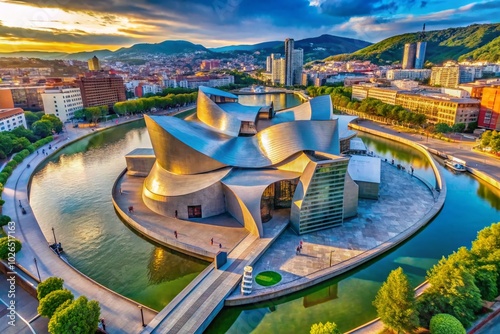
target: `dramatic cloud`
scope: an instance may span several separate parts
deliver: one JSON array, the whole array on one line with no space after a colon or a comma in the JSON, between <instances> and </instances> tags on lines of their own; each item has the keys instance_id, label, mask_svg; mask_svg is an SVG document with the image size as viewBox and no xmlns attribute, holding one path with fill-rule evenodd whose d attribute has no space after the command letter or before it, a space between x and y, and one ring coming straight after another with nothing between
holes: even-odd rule
<instances>
[{"instance_id":1,"label":"dramatic cloud","mask_svg":"<svg viewBox=\"0 0 500 334\"><path fill-rule=\"evenodd\" d=\"M75 1L65 0L0 0L0 20L4 21L0 33L0 44L4 45L7 39L20 42L23 38L23 28L30 42L35 42L38 30L39 42L53 40L63 42L93 45L100 44L104 47L117 47L140 42L158 42L168 39L184 39L210 47L230 44L251 43L293 37L297 39L314 36L325 33L368 40L374 42L395 34L419 31L424 22L430 30L458 26L464 26L474 23L492 22L500 13L500 1L473 2L465 0L446 1L436 0L410 0L403 2L395 0L244 0L110 0L104 1L82 0ZM22 8L12 16L13 8Z\"/></svg>"}]
</instances>

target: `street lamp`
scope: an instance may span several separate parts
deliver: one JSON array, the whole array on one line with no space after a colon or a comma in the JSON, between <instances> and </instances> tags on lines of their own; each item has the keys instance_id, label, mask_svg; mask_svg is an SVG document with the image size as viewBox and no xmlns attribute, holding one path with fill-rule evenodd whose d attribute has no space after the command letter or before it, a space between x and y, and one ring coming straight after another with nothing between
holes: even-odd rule
<instances>
[{"instance_id":1,"label":"street lamp","mask_svg":"<svg viewBox=\"0 0 500 334\"><path fill-rule=\"evenodd\" d=\"M146 325L144 321L144 318L143 309L142 305L138 305L138 307L140 310L141 314L142 326L145 327Z\"/></svg>"},{"instance_id":2,"label":"street lamp","mask_svg":"<svg viewBox=\"0 0 500 334\"><path fill-rule=\"evenodd\" d=\"M38 276L39 282L40 282L42 281L40 275L38 267L36 258L34 258L34 261Z\"/></svg>"},{"instance_id":3,"label":"street lamp","mask_svg":"<svg viewBox=\"0 0 500 334\"><path fill-rule=\"evenodd\" d=\"M52 226L52 230L54 239L54 244L57 245L56 237L55 232L55 230Z\"/></svg>"}]
</instances>

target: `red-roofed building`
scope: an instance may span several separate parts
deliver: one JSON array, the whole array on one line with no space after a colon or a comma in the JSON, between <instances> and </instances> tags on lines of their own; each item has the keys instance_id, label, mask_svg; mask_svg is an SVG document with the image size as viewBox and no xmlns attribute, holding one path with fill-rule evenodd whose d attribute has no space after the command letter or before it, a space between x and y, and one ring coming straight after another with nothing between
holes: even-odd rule
<instances>
[{"instance_id":1,"label":"red-roofed building","mask_svg":"<svg viewBox=\"0 0 500 334\"><path fill-rule=\"evenodd\" d=\"M7 109L0 109L0 132L5 131L10 131L18 127L23 126L27 129L26 118L25 120L24 110L21 108L11 108Z\"/></svg>"}]
</instances>

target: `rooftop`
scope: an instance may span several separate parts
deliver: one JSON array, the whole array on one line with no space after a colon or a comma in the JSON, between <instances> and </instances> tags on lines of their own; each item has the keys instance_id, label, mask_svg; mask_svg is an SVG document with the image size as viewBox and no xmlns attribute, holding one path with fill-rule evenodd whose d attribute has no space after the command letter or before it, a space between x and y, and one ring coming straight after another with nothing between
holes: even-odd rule
<instances>
[{"instance_id":1,"label":"rooftop","mask_svg":"<svg viewBox=\"0 0 500 334\"><path fill-rule=\"evenodd\" d=\"M353 155L350 159L348 166L348 170L349 174L354 181L359 181L363 182L376 183L380 184L381 178L381 160L380 158L365 156Z\"/></svg>"},{"instance_id":2,"label":"rooftop","mask_svg":"<svg viewBox=\"0 0 500 334\"><path fill-rule=\"evenodd\" d=\"M8 118L15 115L20 114L24 114L24 110L21 108L10 108L8 109L0 109L0 119Z\"/></svg>"}]
</instances>

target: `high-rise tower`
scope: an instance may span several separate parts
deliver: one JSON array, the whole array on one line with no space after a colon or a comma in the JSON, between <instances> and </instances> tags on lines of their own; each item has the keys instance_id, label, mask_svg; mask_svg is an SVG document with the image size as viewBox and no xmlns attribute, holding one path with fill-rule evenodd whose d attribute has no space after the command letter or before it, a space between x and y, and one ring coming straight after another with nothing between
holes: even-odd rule
<instances>
[{"instance_id":1,"label":"high-rise tower","mask_svg":"<svg viewBox=\"0 0 500 334\"><path fill-rule=\"evenodd\" d=\"M294 39L288 38L285 41L285 69L286 67L285 76L285 86L292 86L293 84L293 57L294 43Z\"/></svg>"},{"instance_id":2,"label":"high-rise tower","mask_svg":"<svg viewBox=\"0 0 500 334\"><path fill-rule=\"evenodd\" d=\"M411 69L415 68L416 47L416 43L406 43L404 47L404 53L403 58L402 69Z\"/></svg>"},{"instance_id":3,"label":"high-rise tower","mask_svg":"<svg viewBox=\"0 0 500 334\"><path fill-rule=\"evenodd\" d=\"M416 69L422 69L424 66L425 62L425 58L426 48L427 42L425 42L425 25L424 23L422 32L420 34L419 41L416 45L416 49L415 66Z\"/></svg>"},{"instance_id":4,"label":"high-rise tower","mask_svg":"<svg viewBox=\"0 0 500 334\"><path fill-rule=\"evenodd\" d=\"M88 60L88 67L90 71L100 71L101 69L100 63L98 58L95 55L94 57Z\"/></svg>"}]
</instances>

